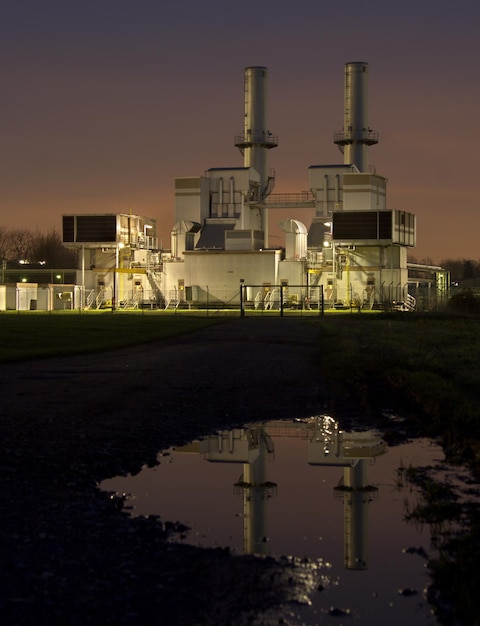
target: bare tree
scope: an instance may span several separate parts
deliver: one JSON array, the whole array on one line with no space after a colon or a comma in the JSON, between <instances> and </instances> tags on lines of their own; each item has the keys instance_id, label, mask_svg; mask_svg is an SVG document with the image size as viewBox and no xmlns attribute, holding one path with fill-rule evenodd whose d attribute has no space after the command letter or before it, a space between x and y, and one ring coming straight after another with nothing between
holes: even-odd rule
<instances>
[{"instance_id":1,"label":"bare tree","mask_svg":"<svg viewBox=\"0 0 480 626\"><path fill-rule=\"evenodd\" d=\"M10 235L8 230L1 226L0 227L0 261L6 261L11 259L11 240Z\"/></svg>"},{"instance_id":2,"label":"bare tree","mask_svg":"<svg viewBox=\"0 0 480 626\"><path fill-rule=\"evenodd\" d=\"M58 232L54 228L46 234L43 234L38 232L33 235L32 243L31 262L40 263L44 264L46 268L77 268L78 253L74 250L68 249L63 246L62 240Z\"/></svg>"},{"instance_id":3,"label":"bare tree","mask_svg":"<svg viewBox=\"0 0 480 626\"><path fill-rule=\"evenodd\" d=\"M6 260L12 262L20 262L21 260L30 261L30 258L32 251L33 236L30 230L24 229L16 229L8 231L7 236L8 245L7 249L8 253Z\"/></svg>"},{"instance_id":4,"label":"bare tree","mask_svg":"<svg viewBox=\"0 0 480 626\"><path fill-rule=\"evenodd\" d=\"M468 279L480 276L480 262L469 259L446 259L441 262L441 265L450 272L453 281L467 280Z\"/></svg>"},{"instance_id":5,"label":"bare tree","mask_svg":"<svg viewBox=\"0 0 480 626\"><path fill-rule=\"evenodd\" d=\"M15 229L9 230L0 226L0 261L5 261L13 266L26 261L30 265L40 264L46 268L58 268L68 269L77 267L78 255L76 251L65 248L58 232L54 229L45 234L38 231L32 232L26 229Z\"/></svg>"}]
</instances>

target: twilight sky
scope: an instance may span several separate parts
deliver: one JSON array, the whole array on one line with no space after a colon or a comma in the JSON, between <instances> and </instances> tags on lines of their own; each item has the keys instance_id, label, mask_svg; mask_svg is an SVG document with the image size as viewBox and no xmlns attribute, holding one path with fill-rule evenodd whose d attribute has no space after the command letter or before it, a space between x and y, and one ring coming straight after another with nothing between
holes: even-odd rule
<instances>
[{"instance_id":1,"label":"twilight sky","mask_svg":"<svg viewBox=\"0 0 480 626\"><path fill-rule=\"evenodd\" d=\"M476 0L331 1L311 0L118 0L4 0L0 25L0 227L61 230L61 214L131 212L157 218L159 234L168 248L170 230L175 221L173 179L177 176L198 176L211 167L243 166L242 156L234 146L234 135L243 132L243 70L248 65L266 65L269 70L269 128L279 136L279 147L269 152L269 165L276 170L276 192L298 192L308 189L308 166L342 162L342 156L333 142L333 133L343 127L343 63L362 60L369 63L369 124L380 133L380 143L370 149L370 164L388 180L388 208L411 211L417 215L417 246L410 255L420 259L480 258L480 217L479 168L480 121L479 39L480 3ZM273 235L275 222L287 217L271 212L270 222Z\"/></svg>"}]
</instances>

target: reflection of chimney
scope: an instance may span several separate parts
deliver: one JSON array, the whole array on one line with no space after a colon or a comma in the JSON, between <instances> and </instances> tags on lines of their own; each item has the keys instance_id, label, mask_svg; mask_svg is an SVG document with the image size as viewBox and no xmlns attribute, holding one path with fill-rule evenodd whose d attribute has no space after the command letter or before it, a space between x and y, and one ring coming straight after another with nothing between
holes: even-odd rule
<instances>
[{"instance_id":1,"label":"reflection of chimney","mask_svg":"<svg viewBox=\"0 0 480 626\"><path fill-rule=\"evenodd\" d=\"M266 504L268 499L276 489L276 484L267 482L266 466L268 451L268 437L262 428L259 428L259 455L253 462L244 464L244 471L243 480L235 486L242 487L244 499L244 552L248 554L267 554L267 527Z\"/></svg>"},{"instance_id":2,"label":"reflection of chimney","mask_svg":"<svg viewBox=\"0 0 480 626\"><path fill-rule=\"evenodd\" d=\"M344 562L346 568L359 570L367 568L368 504L374 499L377 489L368 485L368 460L386 452L386 447L379 435L371 431L360 433L346 433L338 429L338 422L328 417L317 419L314 433L309 442L309 463L313 465L330 466L339 466L344 468L343 483L335 489L335 494L344 500Z\"/></svg>"},{"instance_id":3,"label":"reflection of chimney","mask_svg":"<svg viewBox=\"0 0 480 626\"><path fill-rule=\"evenodd\" d=\"M274 450L271 434L281 432L282 436L298 436L304 432L308 439L308 464L313 465L343 467L344 472L343 481L335 489L335 495L344 500L344 534L345 568L359 570L367 568L367 558L368 504L376 498L377 489L368 484L368 464L371 459L386 452L386 445L375 431L347 433L340 430L337 422L329 417L318 417L304 425L284 423L279 423L227 431L222 431L201 441L196 450L204 454L206 460L212 462L243 464L243 474L235 486L236 492L244 494L244 552L252 554L267 554L267 500L277 492L277 485L267 480L267 458Z\"/></svg>"},{"instance_id":4,"label":"reflection of chimney","mask_svg":"<svg viewBox=\"0 0 480 626\"><path fill-rule=\"evenodd\" d=\"M202 441L200 445L206 460L212 462L243 463L243 475L235 487L239 493L243 493L244 505L244 552L250 554L267 554L267 535L266 504L268 500L276 491L277 484L267 481L266 465L268 454L273 452L273 442L262 426L255 428L222 431Z\"/></svg>"},{"instance_id":5,"label":"reflection of chimney","mask_svg":"<svg viewBox=\"0 0 480 626\"><path fill-rule=\"evenodd\" d=\"M368 565L368 504L373 500L377 493L377 489L368 485L367 468L368 460L359 460L354 467L345 467L343 485L335 488L336 495L343 498L344 504L344 564L346 569L358 570L367 569Z\"/></svg>"}]
</instances>

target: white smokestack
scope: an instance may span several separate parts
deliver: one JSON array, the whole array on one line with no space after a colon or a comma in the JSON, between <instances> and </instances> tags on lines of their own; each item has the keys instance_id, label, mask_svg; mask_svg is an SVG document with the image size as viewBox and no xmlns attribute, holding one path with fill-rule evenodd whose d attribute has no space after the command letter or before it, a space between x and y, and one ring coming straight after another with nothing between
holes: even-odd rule
<instances>
[{"instance_id":1,"label":"white smokestack","mask_svg":"<svg viewBox=\"0 0 480 626\"><path fill-rule=\"evenodd\" d=\"M345 63L344 76L344 129L336 133L334 141L340 148L344 155L344 165L354 164L361 172L369 172L368 153L368 147L378 143L378 133L370 128L368 124L368 64L363 62Z\"/></svg>"}]
</instances>

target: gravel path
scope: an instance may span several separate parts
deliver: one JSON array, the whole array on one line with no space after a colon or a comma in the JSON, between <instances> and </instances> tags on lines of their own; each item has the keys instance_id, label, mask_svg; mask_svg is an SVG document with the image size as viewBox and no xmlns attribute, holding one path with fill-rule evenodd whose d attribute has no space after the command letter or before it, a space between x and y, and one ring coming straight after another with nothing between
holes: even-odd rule
<instances>
[{"instance_id":1,"label":"gravel path","mask_svg":"<svg viewBox=\"0 0 480 626\"><path fill-rule=\"evenodd\" d=\"M2 397L0 470L2 507L0 613L3 624L76 624L140 624L199 625L288 624L288 611L281 606L315 588L315 572L307 562L230 555L225 550L206 550L165 541L173 528L162 519L130 519L122 509L122 502L98 491L97 484L105 478L140 470L144 464L154 464L159 450L197 438L216 428L235 426L255 420L303 417L321 412L322 391L315 360L319 327L294 318L248 318L229 321L180 338L97 355L37 361L0 367Z\"/></svg>"}]
</instances>

